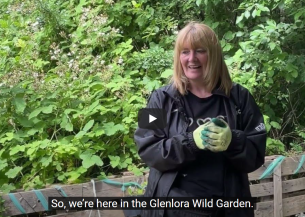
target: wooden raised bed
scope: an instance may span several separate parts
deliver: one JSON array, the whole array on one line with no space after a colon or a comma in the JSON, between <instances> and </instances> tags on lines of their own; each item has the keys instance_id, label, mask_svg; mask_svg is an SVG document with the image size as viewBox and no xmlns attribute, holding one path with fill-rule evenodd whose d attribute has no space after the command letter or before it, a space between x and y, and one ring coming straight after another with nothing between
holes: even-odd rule
<instances>
[{"instance_id":1,"label":"wooden raised bed","mask_svg":"<svg viewBox=\"0 0 305 217\"><path fill-rule=\"evenodd\" d=\"M259 202L256 204L255 217L280 217L293 216L300 213L305 212L305 163L301 168L297 174L293 174L299 164L301 156L288 157L284 159L282 163L274 169L273 173L263 179L259 179L266 169L278 156L268 156L264 165L257 170L249 174L250 186L252 196L259 198ZM37 198L33 191L13 193L27 214L41 212L45 212L45 210ZM94 197L93 188L93 184L89 182L87 183L60 186L69 197ZM100 181L95 181L96 197L121 197L128 196L127 191L123 192L120 187L107 184ZM62 213L66 211L60 211L52 217L68 217L89 216L91 211L91 217L98 216L98 210L88 210L84 211ZM13 216L22 214L14 205L8 195L3 195L5 211L4 216ZM112 178L111 180L122 183L131 182L136 182L141 184L147 180L147 174L141 177L129 176L124 175L122 178ZM99 210L102 217L124 217L123 210ZM50 197L62 197L59 191L52 187L40 190L45 198Z\"/></svg>"}]
</instances>

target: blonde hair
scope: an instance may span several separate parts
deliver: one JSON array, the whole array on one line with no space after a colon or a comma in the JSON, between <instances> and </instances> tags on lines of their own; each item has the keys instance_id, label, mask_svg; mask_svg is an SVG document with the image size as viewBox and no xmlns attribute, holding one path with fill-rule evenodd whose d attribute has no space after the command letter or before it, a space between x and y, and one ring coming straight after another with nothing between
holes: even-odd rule
<instances>
[{"instance_id":1,"label":"blonde hair","mask_svg":"<svg viewBox=\"0 0 305 217\"><path fill-rule=\"evenodd\" d=\"M190 43L192 49L202 48L206 49L208 56L207 64L206 68L206 72L203 83L209 92L213 91L219 83L218 89L224 90L225 94L229 96L230 90L232 86L232 81L229 74L227 66L224 61L222 50L221 46L216 34L211 28L204 24L195 22L190 22L179 32L176 40L174 52L174 73L171 81L181 94L185 95L187 92L189 82L183 71L180 61L180 55L182 50L185 43Z\"/></svg>"}]
</instances>

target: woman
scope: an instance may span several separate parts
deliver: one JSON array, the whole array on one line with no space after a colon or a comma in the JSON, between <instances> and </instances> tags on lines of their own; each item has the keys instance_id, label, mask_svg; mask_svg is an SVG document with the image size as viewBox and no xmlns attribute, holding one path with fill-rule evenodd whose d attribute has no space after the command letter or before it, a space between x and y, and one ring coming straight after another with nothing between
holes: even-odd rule
<instances>
[{"instance_id":1,"label":"woman","mask_svg":"<svg viewBox=\"0 0 305 217\"><path fill-rule=\"evenodd\" d=\"M163 129L151 130L138 128L135 133L135 139L140 157L150 168L147 188L145 193L145 197L197 196L204 197L251 197L247 173L253 172L261 166L264 162L266 143L266 134L263 117L251 94L245 88L240 85L232 83L227 67L224 61L220 44L214 31L206 25L192 21L179 32L176 41L174 55L174 72L171 84L154 91L149 99L147 108L161 108L167 110L167 127ZM212 213L190 214L190 216L215 216L250 217L254 216L254 210L229 209L222 212L218 211ZM154 216L188 216L188 212L182 211L175 212L168 210L144 210L141 217Z\"/></svg>"}]
</instances>

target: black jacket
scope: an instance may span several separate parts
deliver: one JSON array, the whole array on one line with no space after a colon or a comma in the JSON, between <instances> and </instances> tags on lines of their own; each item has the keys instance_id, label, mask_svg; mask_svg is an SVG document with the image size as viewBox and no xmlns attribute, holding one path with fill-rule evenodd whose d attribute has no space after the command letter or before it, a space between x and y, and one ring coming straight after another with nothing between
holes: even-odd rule
<instances>
[{"instance_id":1,"label":"black jacket","mask_svg":"<svg viewBox=\"0 0 305 217\"><path fill-rule=\"evenodd\" d=\"M147 108L161 108L167 110L167 121L168 125L165 129L149 130L139 128L136 130L134 138L138 148L138 152L141 158L150 168L148 183L144 196L149 197L166 197L175 179L178 170L185 162L194 161L199 150L195 144L193 139L192 132L186 132L188 124L188 118L184 109L182 97L173 85L168 85L157 90L152 93L148 101ZM232 132L232 140L228 148L224 153L226 157L225 170L225 190L224 195L228 197L251 197L248 178L247 174L254 171L264 164L266 141L266 132L263 117L254 99L247 89L238 84L234 84L231 90L230 97L226 96L222 91L216 89L211 93L223 96L224 103L229 125ZM254 217L254 211L235 209L226 210L226 216L239 217ZM141 217L155 217L164 215L164 210L144 210ZM174 112L177 108L178 112Z\"/></svg>"}]
</instances>

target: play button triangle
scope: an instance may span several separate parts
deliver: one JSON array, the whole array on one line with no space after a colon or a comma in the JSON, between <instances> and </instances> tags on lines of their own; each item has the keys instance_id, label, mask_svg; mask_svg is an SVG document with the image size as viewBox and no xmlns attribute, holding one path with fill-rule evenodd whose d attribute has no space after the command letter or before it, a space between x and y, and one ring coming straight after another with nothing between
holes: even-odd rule
<instances>
[{"instance_id":1,"label":"play button triangle","mask_svg":"<svg viewBox=\"0 0 305 217\"><path fill-rule=\"evenodd\" d=\"M157 118L151 115L149 115L149 123L150 123L156 120Z\"/></svg>"}]
</instances>

